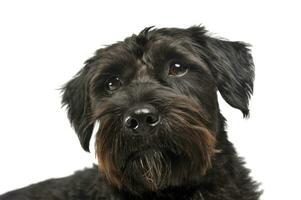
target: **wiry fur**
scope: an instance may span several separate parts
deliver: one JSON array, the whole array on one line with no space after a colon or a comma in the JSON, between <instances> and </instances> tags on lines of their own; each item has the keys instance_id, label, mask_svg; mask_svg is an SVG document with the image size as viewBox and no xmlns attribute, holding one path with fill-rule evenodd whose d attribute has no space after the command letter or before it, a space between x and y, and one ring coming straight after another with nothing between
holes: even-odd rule
<instances>
[{"instance_id":1,"label":"wiry fur","mask_svg":"<svg viewBox=\"0 0 301 200\"><path fill-rule=\"evenodd\" d=\"M240 110L245 117L249 115L248 102L253 90L254 68L251 54L247 44L240 42L233 42L211 37L203 27L194 26L187 29L168 28L156 29L150 27L122 41L97 51L95 55L87 61L85 67L71 80L64 86L62 103L67 107L69 118L78 136L84 150L89 151L89 143L95 122L99 121L100 125L96 137L96 155L100 165L77 173L72 176L60 179L53 179L1 195L0 200L15 199L76 199L165 200L193 199L198 200L257 200L261 194L258 190L258 184L251 179L242 159L237 154L233 146L228 140L225 130L225 120L219 111L217 96L217 89L231 106ZM142 134L135 134L124 125L125 117L131 110L142 105L151 106L157 110L160 116L160 123ZM188 71L182 76L169 76L169 66L172 61L176 61L187 67ZM119 89L112 91L106 89L107 80L118 75L122 84Z\"/></svg>"}]
</instances>

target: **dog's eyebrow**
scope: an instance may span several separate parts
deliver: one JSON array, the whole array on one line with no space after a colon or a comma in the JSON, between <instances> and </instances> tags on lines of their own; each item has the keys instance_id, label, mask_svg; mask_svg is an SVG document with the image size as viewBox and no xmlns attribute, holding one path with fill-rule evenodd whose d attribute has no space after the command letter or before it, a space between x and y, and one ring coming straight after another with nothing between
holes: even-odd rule
<instances>
[{"instance_id":1,"label":"dog's eyebrow","mask_svg":"<svg viewBox=\"0 0 301 200\"><path fill-rule=\"evenodd\" d=\"M194 52L194 51L191 47L187 46L178 46L174 48L177 53L184 56L187 60L192 61L192 62L197 64L198 65L206 72L210 74L211 74L211 72L207 64L203 58L201 58L201 56Z\"/></svg>"},{"instance_id":2,"label":"dog's eyebrow","mask_svg":"<svg viewBox=\"0 0 301 200\"><path fill-rule=\"evenodd\" d=\"M203 68L206 72L211 73L208 66L205 61L199 54L201 52L195 50L194 46L192 45L190 40L188 39L181 39L177 40L173 40L168 46L171 50L173 50L182 55L186 58L199 65Z\"/></svg>"},{"instance_id":3,"label":"dog's eyebrow","mask_svg":"<svg viewBox=\"0 0 301 200\"><path fill-rule=\"evenodd\" d=\"M211 74L211 72L208 65L205 61L199 54L199 52L196 52L195 48L191 45L189 40L183 39L177 39L166 37L163 38L157 39L151 43L152 44L148 46L148 48L144 53L142 59L143 62L149 62L153 59L150 58L155 55L151 54L154 54L159 53L159 56L165 55L163 54L167 52L172 53L176 54L174 55L179 55L191 62L196 64L202 68L206 73ZM173 59L171 58L164 58L167 59ZM160 52L162 51L163 53Z\"/></svg>"},{"instance_id":4,"label":"dog's eyebrow","mask_svg":"<svg viewBox=\"0 0 301 200\"><path fill-rule=\"evenodd\" d=\"M130 52L126 50L120 51L108 50L107 52L103 53L100 57L98 61L98 74L106 74L108 75L114 73L119 73L124 70L125 70L125 68L136 64L136 59Z\"/></svg>"}]
</instances>

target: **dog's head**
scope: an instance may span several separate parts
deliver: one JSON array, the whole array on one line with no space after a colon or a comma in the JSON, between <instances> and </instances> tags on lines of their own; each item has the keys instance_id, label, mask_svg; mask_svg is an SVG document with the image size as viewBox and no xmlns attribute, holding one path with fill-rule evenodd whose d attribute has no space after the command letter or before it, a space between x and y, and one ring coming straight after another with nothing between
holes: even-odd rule
<instances>
[{"instance_id":1,"label":"dog's head","mask_svg":"<svg viewBox=\"0 0 301 200\"><path fill-rule=\"evenodd\" d=\"M94 57L88 60L84 68L70 81L63 87L63 104L67 105L68 115L84 149L89 151L89 143L95 122L99 120L100 126L96 138L96 151L100 170L104 172L109 181L116 186L139 194L144 192L161 190L169 187L196 184L211 166L211 162L215 152L216 134L218 134L218 124L219 110L217 98L217 90L231 106L242 111L244 117L248 115L248 100L252 92L254 75L252 58L246 44L239 42L232 42L213 38L207 35L203 27L192 27L187 29L166 28L162 29L155 29L147 28L137 35L129 37L122 41L97 51Z\"/></svg>"}]
</instances>

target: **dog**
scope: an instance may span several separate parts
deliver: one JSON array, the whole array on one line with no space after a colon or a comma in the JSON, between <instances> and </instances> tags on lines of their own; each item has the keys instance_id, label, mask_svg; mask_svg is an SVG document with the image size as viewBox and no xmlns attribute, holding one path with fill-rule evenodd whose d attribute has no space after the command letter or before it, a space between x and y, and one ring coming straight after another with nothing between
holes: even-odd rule
<instances>
[{"instance_id":1,"label":"dog","mask_svg":"<svg viewBox=\"0 0 301 200\"><path fill-rule=\"evenodd\" d=\"M180 200L184 199L199 200L258 200L261 194L258 183L251 178L242 158L238 156L234 147L228 139L225 129L225 119L220 112L217 95L218 90L228 104L241 111L244 117L249 117L248 103L253 90L254 66L248 43L234 42L211 36L203 26L193 26L185 29L175 28L159 28L149 27L121 41L96 51L95 55L86 61L84 66L62 89L62 104L66 107L70 121L76 132L83 150L89 151L89 144L95 123L100 122L96 135L95 150L99 165L89 169L85 169L65 178L47 180L0 196L0 200L30 200L34 199L53 200L96 200L100 199L133 200Z\"/></svg>"}]
</instances>

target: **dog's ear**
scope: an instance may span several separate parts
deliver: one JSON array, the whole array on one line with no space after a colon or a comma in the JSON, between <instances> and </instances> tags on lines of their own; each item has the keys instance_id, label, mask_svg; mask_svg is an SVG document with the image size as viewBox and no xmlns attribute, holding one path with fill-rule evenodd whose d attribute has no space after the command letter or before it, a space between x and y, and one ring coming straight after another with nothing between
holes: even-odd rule
<instances>
[{"instance_id":1,"label":"dog's ear","mask_svg":"<svg viewBox=\"0 0 301 200\"><path fill-rule=\"evenodd\" d=\"M248 103L249 105L249 99L253 91L254 70L254 66L252 57L250 53L249 46L248 44L241 42L233 42L215 38L206 35L206 30L202 27L192 27L188 29L192 35L196 40L199 46L206 55L204 57L209 66L213 76L214 76L218 89L225 101L233 107L239 109L243 114L246 118L249 114Z\"/></svg>"},{"instance_id":2,"label":"dog's ear","mask_svg":"<svg viewBox=\"0 0 301 200\"><path fill-rule=\"evenodd\" d=\"M61 91L63 92L62 99L62 105L67 107L68 117L77 134L80 141L81 145L85 151L89 151L89 144L93 129L94 125L89 119L91 114L91 106L89 94L88 77L88 67L86 66L78 72L74 78L65 84Z\"/></svg>"}]
</instances>

